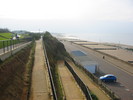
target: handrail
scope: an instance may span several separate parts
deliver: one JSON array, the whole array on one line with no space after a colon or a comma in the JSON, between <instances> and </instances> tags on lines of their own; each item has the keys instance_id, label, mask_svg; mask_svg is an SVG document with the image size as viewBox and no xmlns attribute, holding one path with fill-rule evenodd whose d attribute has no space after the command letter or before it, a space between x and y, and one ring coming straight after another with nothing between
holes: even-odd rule
<instances>
[{"instance_id":1,"label":"handrail","mask_svg":"<svg viewBox=\"0 0 133 100\"><path fill-rule=\"evenodd\" d=\"M69 64L65 61L65 64L72 74L75 79L82 90L85 95L87 100L93 100L91 96L90 92L88 88L85 84L80 78Z\"/></svg>"},{"instance_id":2,"label":"handrail","mask_svg":"<svg viewBox=\"0 0 133 100\"><path fill-rule=\"evenodd\" d=\"M51 71L50 67L51 69L47 55L47 53L45 47L44 40L42 38L42 40L43 44L42 42L43 46L44 52L46 60L46 62L47 66L50 79L50 81L52 89L53 96L54 100L57 100L57 96L54 83L53 80L52 74Z\"/></svg>"}]
</instances>

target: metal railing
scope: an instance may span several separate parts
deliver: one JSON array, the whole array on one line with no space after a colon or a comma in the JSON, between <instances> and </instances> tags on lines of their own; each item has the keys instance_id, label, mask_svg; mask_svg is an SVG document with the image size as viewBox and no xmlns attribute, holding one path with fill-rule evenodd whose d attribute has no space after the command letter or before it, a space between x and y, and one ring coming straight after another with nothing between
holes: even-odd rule
<instances>
[{"instance_id":1,"label":"metal railing","mask_svg":"<svg viewBox=\"0 0 133 100\"><path fill-rule=\"evenodd\" d=\"M121 98L117 95L110 89L107 87L105 83L100 80L94 75L84 68L84 67L77 63L73 60L75 64L85 72L96 84L102 88L105 92L106 93L113 99L111 100L121 100Z\"/></svg>"},{"instance_id":2,"label":"metal railing","mask_svg":"<svg viewBox=\"0 0 133 100\"><path fill-rule=\"evenodd\" d=\"M51 69L47 55L47 53L45 47L44 40L42 38L42 42L45 56L46 60L46 62L47 66L50 79L51 86L54 100L57 100L57 96L54 83L53 80L52 74L51 71L50 67Z\"/></svg>"},{"instance_id":3,"label":"metal railing","mask_svg":"<svg viewBox=\"0 0 133 100\"><path fill-rule=\"evenodd\" d=\"M87 100L93 100L91 96L90 92L88 88L85 84L79 77L70 65L65 61L65 64L72 74L80 87L85 95Z\"/></svg>"},{"instance_id":4,"label":"metal railing","mask_svg":"<svg viewBox=\"0 0 133 100\"><path fill-rule=\"evenodd\" d=\"M110 89L106 86L106 84L101 81L94 75L87 70L81 65L73 60L73 61L77 66L78 64L78 67L82 69L91 79L105 91L113 100L121 100L121 98L117 95ZM105 55L106 55L115 59L119 60L121 60L117 58L112 56L99 51L93 50L92 48L86 47L82 45L80 46L82 46L89 49L102 54ZM74 44L79 45L77 44L73 42Z\"/></svg>"},{"instance_id":5,"label":"metal railing","mask_svg":"<svg viewBox=\"0 0 133 100\"><path fill-rule=\"evenodd\" d=\"M31 39L23 38L25 39L21 39L11 40L13 39L7 40L0 40L0 48L3 52L1 53L5 53L7 51L11 51L16 47L17 47L21 44L31 41L33 40Z\"/></svg>"}]
</instances>

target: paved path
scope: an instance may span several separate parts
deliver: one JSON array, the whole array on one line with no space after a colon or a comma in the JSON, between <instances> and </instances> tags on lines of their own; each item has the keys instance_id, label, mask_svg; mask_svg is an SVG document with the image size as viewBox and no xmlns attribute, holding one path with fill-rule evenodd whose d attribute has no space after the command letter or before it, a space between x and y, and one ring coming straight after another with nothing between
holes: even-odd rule
<instances>
[{"instance_id":1,"label":"paved path","mask_svg":"<svg viewBox=\"0 0 133 100\"><path fill-rule=\"evenodd\" d=\"M3 61L12 55L13 55L25 47L31 43L32 42L28 42L26 43L25 43L21 44L23 43L17 44L13 47L15 48L12 47L12 51L9 45L8 50L6 46L5 50L5 54L3 51L3 48L0 49L0 59Z\"/></svg>"},{"instance_id":2,"label":"paved path","mask_svg":"<svg viewBox=\"0 0 133 100\"><path fill-rule=\"evenodd\" d=\"M52 100L50 96L50 86L48 82L49 82L48 74L45 61L44 56L44 54L42 46L42 41L40 40L36 42L35 56L35 60L32 74L32 80L31 91L30 100Z\"/></svg>"},{"instance_id":3,"label":"paved path","mask_svg":"<svg viewBox=\"0 0 133 100\"><path fill-rule=\"evenodd\" d=\"M66 97L66 100L85 100L85 97L80 89L77 84L69 70L68 70L66 66L65 66L63 61L59 61L61 62L58 62L58 67L59 75L61 79L63 86Z\"/></svg>"},{"instance_id":4,"label":"paved path","mask_svg":"<svg viewBox=\"0 0 133 100\"><path fill-rule=\"evenodd\" d=\"M93 81L92 83L92 80L81 70L77 67L71 62L70 61L68 62L75 71L77 74L82 80L89 88L98 98L100 100L110 100L110 99L98 86L97 87Z\"/></svg>"}]
</instances>

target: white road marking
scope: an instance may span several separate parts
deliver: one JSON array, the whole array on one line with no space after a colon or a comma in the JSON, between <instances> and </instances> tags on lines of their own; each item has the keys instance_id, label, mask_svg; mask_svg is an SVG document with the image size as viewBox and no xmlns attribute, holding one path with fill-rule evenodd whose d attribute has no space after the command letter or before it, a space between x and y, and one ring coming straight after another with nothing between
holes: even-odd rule
<instances>
[{"instance_id":1,"label":"white road marking","mask_svg":"<svg viewBox=\"0 0 133 100\"><path fill-rule=\"evenodd\" d=\"M130 91L130 89L125 89L126 91Z\"/></svg>"}]
</instances>

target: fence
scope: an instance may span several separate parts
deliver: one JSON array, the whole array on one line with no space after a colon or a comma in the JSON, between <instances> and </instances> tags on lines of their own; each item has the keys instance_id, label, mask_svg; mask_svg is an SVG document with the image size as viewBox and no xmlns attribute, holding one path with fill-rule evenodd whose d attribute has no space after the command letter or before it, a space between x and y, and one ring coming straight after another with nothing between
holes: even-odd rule
<instances>
[{"instance_id":1,"label":"fence","mask_svg":"<svg viewBox=\"0 0 133 100\"><path fill-rule=\"evenodd\" d=\"M72 74L80 87L84 93L86 97L87 100L93 100L91 96L88 88L78 76L69 64L65 61L65 64Z\"/></svg>"},{"instance_id":2,"label":"fence","mask_svg":"<svg viewBox=\"0 0 133 100\"><path fill-rule=\"evenodd\" d=\"M113 100L121 100L121 98L116 95L113 91L106 86L106 84L101 81L94 75L88 71L83 67L80 65L76 63L75 63L78 67L82 69L90 78L104 90L112 99ZM73 61L75 62L74 59Z\"/></svg>"},{"instance_id":3,"label":"fence","mask_svg":"<svg viewBox=\"0 0 133 100\"><path fill-rule=\"evenodd\" d=\"M55 88L52 75L51 71L50 67L51 69L49 62L47 55L47 54L43 40L42 40L44 52L46 60L46 63L48 68L49 78L50 76L50 81L52 89L53 96L54 100L57 100L57 97Z\"/></svg>"},{"instance_id":4,"label":"fence","mask_svg":"<svg viewBox=\"0 0 133 100\"><path fill-rule=\"evenodd\" d=\"M21 39L11 40L13 39L9 40L1 40L0 43L0 48L4 49L2 50L4 54L6 51L11 51L12 50L16 47L17 47L21 44L25 43L26 42L32 41L32 38L28 39L30 38L23 38L25 39Z\"/></svg>"},{"instance_id":5,"label":"fence","mask_svg":"<svg viewBox=\"0 0 133 100\"><path fill-rule=\"evenodd\" d=\"M83 70L91 79L105 91L113 100L121 100L121 98L115 94L112 90L107 87L105 83L104 83L99 80L98 79L98 78L88 71L82 66L74 61L72 58L73 62L75 62L75 64ZM86 47L82 45L80 46L82 46L89 49L93 51L93 53L97 53L98 54L99 53L100 55L100 53L104 55L108 55L106 56L111 57L121 61L121 60L115 57L109 55L101 52L99 51L94 50L88 47ZM74 44L79 45L77 44L73 42Z\"/></svg>"}]
</instances>

